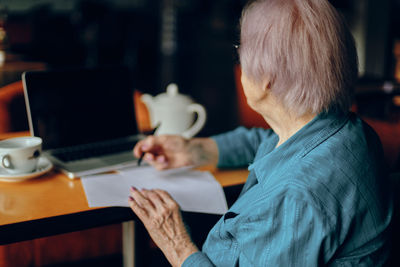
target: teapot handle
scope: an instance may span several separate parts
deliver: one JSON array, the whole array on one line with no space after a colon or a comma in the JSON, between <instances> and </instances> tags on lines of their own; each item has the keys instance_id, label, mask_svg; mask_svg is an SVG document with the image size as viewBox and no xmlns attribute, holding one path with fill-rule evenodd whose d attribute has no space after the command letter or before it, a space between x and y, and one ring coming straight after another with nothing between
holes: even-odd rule
<instances>
[{"instance_id":1,"label":"teapot handle","mask_svg":"<svg viewBox=\"0 0 400 267\"><path fill-rule=\"evenodd\" d=\"M182 136L186 138L190 138L196 135L203 127L206 121L206 113L205 109L202 105L198 104L190 104L188 107L188 111L191 112L197 113L197 118L195 122L189 129L182 133Z\"/></svg>"}]
</instances>

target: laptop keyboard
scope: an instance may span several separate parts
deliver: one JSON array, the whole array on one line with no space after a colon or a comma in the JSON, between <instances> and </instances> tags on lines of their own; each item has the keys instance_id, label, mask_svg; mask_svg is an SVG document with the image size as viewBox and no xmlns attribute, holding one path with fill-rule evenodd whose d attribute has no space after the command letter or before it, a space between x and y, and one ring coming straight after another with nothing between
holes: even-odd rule
<instances>
[{"instance_id":1,"label":"laptop keyboard","mask_svg":"<svg viewBox=\"0 0 400 267\"><path fill-rule=\"evenodd\" d=\"M123 140L121 141L114 141L105 143L101 143L89 144L62 149L52 153L52 155L60 159L65 162L80 160L95 157L105 156L110 154L114 154L120 152L132 150L137 141L131 141Z\"/></svg>"}]
</instances>

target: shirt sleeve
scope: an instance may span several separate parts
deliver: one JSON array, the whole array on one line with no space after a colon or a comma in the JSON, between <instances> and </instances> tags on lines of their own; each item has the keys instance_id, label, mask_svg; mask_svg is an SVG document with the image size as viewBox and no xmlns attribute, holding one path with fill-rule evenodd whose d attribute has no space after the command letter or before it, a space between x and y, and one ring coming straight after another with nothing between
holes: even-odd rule
<instances>
[{"instance_id":1,"label":"shirt sleeve","mask_svg":"<svg viewBox=\"0 0 400 267\"><path fill-rule=\"evenodd\" d=\"M231 230L230 232L236 241L239 248L239 265L250 266L319 266L320 262L326 260L323 257L329 254L331 244L329 244L329 233L327 220L327 216L322 213L305 201L289 197L282 197L282 199L276 202L269 208L265 210L265 203L259 207L255 206L251 209L264 209L265 211L255 216L244 216L243 221L225 220L225 224L231 224ZM327 244L323 244L326 240Z\"/></svg>"},{"instance_id":2,"label":"shirt sleeve","mask_svg":"<svg viewBox=\"0 0 400 267\"><path fill-rule=\"evenodd\" d=\"M261 142L268 138L272 138L273 131L260 128L247 129L243 127L240 127L234 130L223 134L217 135L212 137L217 144L219 153L218 167L236 167L245 166L252 162L256 154L258 148Z\"/></svg>"},{"instance_id":3,"label":"shirt sleeve","mask_svg":"<svg viewBox=\"0 0 400 267\"><path fill-rule=\"evenodd\" d=\"M206 267L211 267L215 266L210 260L207 256L207 255L201 252L197 252L192 254L184 261L184 262L181 267L193 267L197 266Z\"/></svg>"}]
</instances>

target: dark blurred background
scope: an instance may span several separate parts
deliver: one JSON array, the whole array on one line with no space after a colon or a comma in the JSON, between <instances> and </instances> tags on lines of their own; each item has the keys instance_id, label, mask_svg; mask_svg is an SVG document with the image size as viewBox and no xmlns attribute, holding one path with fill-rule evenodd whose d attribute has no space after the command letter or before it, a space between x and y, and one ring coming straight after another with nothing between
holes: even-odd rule
<instances>
[{"instance_id":1,"label":"dark blurred background","mask_svg":"<svg viewBox=\"0 0 400 267\"><path fill-rule=\"evenodd\" d=\"M163 92L169 83L176 82L179 86L180 92L190 95L195 101L205 106L209 114L206 126L200 134L207 135L231 129L237 124L237 120L234 107L235 96L233 70L232 45L237 38L237 24L244 1L212 0L184 0L180 1L168 0L121 0L117 1L97 0L61 0L43 1L11 0L1 2L1 14L7 36L6 45L8 61L16 60L20 61L43 62L47 68L73 67L78 66L92 67L121 64L129 67L136 89L153 95ZM0 81L3 85L20 79L20 72L13 70Z\"/></svg>"},{"instance_id":2,"label":"dark blurred background","mask_svg":"<svg viewBox=\"0 0 400 267\"><path fill-rule=\"evenodd\" d=\"M238 28L239 18L246 0L0 0L0 50L6 51L6 62L0 68L0 86L5 85L19 79L23 70L39 68L82 67L94 67L108 65L124 65L128 67L133 78L135 88L143 92L155 95L164 91L167 84L174 81L179 85L180 91L193 97L195 101L205 105L209 115L206 126L200 134L208 135L232 129L239 124L234 75L234 58L232 45L238 42L239 36ZM390 116L388 109L393 109L392 104L386 103L393 100L392 96L397 90L396 69L397 61L394 50L400 36L400 0L331 0L333 4L344 14L356 39L360 60L360 93L358 98L361 104L359 110L372 116L383 118ZM371 97L376 102L372 108L370 101ZM385 84L386 93L381 92ZM397 76L400 81L400 67ZM390 90L390 100L386 98Z\"/></svg>"}]
</instances>

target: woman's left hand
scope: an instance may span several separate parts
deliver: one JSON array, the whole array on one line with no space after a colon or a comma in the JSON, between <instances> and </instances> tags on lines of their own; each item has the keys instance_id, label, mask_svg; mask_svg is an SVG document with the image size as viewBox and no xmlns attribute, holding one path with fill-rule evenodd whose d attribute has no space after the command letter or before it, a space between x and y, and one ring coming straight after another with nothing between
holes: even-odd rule
<instances>
[{"instance_id":1,"label":"woman's left hand","mask_svg":"<svg viewBox=\"0 0 400 267\"><path fill-rule=\"evenodd\" d=\"M192 242L183 222L178 204L172 198L168 193L162 190L146 190L144 189L140 191L132 186L129 202L131 208L143 223L153 240L162 251L172 266L181 266L185 259L190 255L198 251L197 247Z\"/></svg>"}]
</instances>

